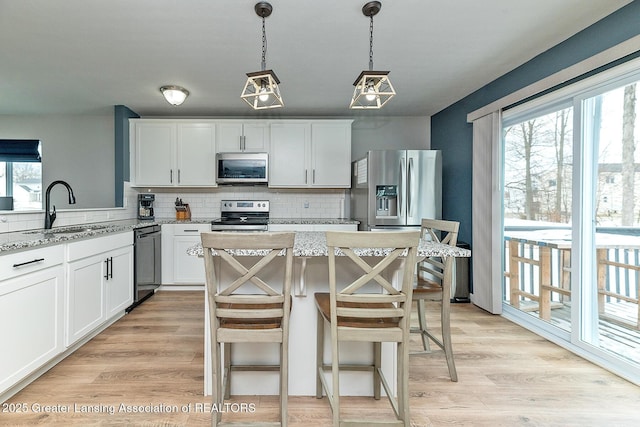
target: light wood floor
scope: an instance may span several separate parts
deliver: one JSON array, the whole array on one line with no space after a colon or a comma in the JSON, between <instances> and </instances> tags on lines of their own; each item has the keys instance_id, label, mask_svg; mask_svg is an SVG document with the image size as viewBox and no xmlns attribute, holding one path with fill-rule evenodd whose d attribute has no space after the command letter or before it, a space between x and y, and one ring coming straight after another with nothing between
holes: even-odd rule
<instances>
[{"instance_id":1,"label":"light wood floor","mask_svg":"<svg viewBox=\"0 0 640 427\"><path fill-rule=\"evenodd\" d=\"M454 304L452 318L453 339L459 382L450 382L442 352L438 350L431 354L411 356L410 385L412 426L637 426L640 421L640 388L497 316L492 316L470 304ZM160 292L88 343L0 407L0 425L165 426L203 426L209 423L210 413L201 406L209 401L203 397L203 294L198 292ZM312 397L289 397L289 426L329 426L330 413L326 399L319 400ZM271 419L277 414L277 400L273 397L241 396L233 401L238 404L255 404L255 413L233 413L239 406L229 407L225 417ZM389 417L391 412L385 400L375 401L369 398L349 398L344 412L362 411L375 418ZM25 405L26 413L8 413L11 404ZM414 336L413 348L419 349L418 337ZM141 406L143 413L129 412ZM54 412L66 409L72 413Z\"/></svg>"}]
</instances>

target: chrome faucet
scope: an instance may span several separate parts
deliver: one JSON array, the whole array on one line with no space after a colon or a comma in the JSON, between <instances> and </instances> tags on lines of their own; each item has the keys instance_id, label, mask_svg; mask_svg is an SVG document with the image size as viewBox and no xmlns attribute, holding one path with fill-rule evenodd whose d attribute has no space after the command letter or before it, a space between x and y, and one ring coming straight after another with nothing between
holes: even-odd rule
<instances>
[{"instance_id":1,"label":"chrome faucet","mask_svg":"<svg viewBox=\"0 0 640 427\"><path fill-rule=\"evenodd\" d=\"M75 204L76 200L72 189L68 183L64 181L60 180L56 180L49 185L46 190L45 199L45 216L44 229L51 229L52 225L56 218L56 212L55 205L53 206L53 210L54 211L50 212L50 192L52 188L57 184L62 184L67 188L69 195L69 204Z\"/></svg>"}]
</instances>

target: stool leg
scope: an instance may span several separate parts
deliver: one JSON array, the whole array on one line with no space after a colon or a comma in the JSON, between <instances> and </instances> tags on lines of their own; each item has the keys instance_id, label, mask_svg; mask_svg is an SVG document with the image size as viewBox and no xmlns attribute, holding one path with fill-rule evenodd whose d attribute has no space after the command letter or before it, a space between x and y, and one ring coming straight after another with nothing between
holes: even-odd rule
<instances>
[{"instance_id":1,"label":"stool leg","mask_svg":"<svg viewBox=\"0 0 640 427\"><path fill-rule=\"evenodd\" d=\"M320 379L320 375L323 375L323 370L324 336L324 319L319 310L317 312L317 333L316 356L316 398L321 399L323 396L322 384Z\"/></svg>"},{"instance_id":2,"label":"stool leg","mask_svg":"<svg viewBox=\"0 0 640 427\"><path fill-rule=\"evenodd\" d=\"M442 335L444 351L451 379L454 383L458 381L454 359L452 346L450 322L450 303L448 298L443 298L442 302L441 319Z\"/></svg>"},{"instance_id":3,"label":"stool leg","mask_svg":"<svg viewBox=\"0 0 640 427\"><path fill-rule=\"evenodd\" d=\"M424 351L430 352L430 346L429 339L426 333L427 329L426 314L425 301L422 299L418 299L416 303L417 307L417 312L419 324L419 328L423 346Z\"/></svg>"},{"instance_id":4,"label":"stool leg","mask_svg":"<svg viewBox=\"0 0 640 427\"><path fill-rule=\"evenodd\" d=\"M332 322L330 327L334 328L331 335L332 336L331 340L332 352L332 398L333 402L332 409L332 418L334 427L339 427L340 423L340 398L339 375L339 349L337 335L337 326Z\"/></svg>"},{"instance_id":5,"label":"stool leg","mask_svg":"<svg viewBox=\"0 0 640 427\"><path fill-rule=\"evenodd\" d=\"M373 342L373 354L374 358L373 371L373 383L374 399L379 401L381 394L381 380L380 376L381 360L381 348L382 346L380 342Z\"/></svg>"},{"instance_id":6,"label":"stool leg","mask_svg":"<svg viewBox=\"0 0 640 427\"><path fill-rule=\"evenodd\" d=\"M232 346L231 343L224 343L224 372L223 370L224 375L222 377L225 388L224 393L224 398L229 400L230 396L231 370L231 350Z\"/></svg>"},{"instance_id":7,"label":"stool leg","mask_svg":"<svg viewBox=\"0 0 640 427\"><path fill-rule=\"evenodd\" d=\"M280 384L280 401L281 405L280 410L280 415L281 427L287 427L288 421L288 351L288 345L287 338L284 337L280 347L281 349Z\"/></svg>"},{"instance_id":8,"label":"stool leg","mask_svg":"<svg viewBox=\"0 0 640 427\"><path fill-rule=\"evenodd\" d=\"M222 405L222 387L221 383L222 381L220 369L221 369L221 344L214 341L213 346L213 350L211 355L212 359L212 384L213 396L212 403L219 409ZM211 413L211 423L212 427L217 427L220 418L221 411L215 411ZM214 333L214 339L216 338Z\"/></svg>"},{"instance_id":9,"label":"stool leg","mask_svg":"<svg viewBox=\"0 0 640 427\"><path fill-rule=\"evenodd\" d=\"M408 372L409 368L408 337L408 333L405 342L401 342L397 343L397 396L398 414L399 418L403 423L405 427L410 427L409 400L408 386L409 382L409 376Z\"/></svg>"}]
</instances>

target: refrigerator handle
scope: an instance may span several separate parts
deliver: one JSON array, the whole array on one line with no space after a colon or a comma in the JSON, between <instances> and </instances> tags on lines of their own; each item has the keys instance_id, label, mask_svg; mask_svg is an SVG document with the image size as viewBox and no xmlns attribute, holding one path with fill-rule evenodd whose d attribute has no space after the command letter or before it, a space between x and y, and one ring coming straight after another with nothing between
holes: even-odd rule
<instances>
[{"instance_id":1,"label":"refrigerator handle","mask_svg":"<svg viewBox=\"0 0 640 427\"><path fill-rule=\"evenodd\" d=\"M414 175L413 158L409 158L408 163L408 176L407 181L408 179L407 188L407 212L408 210L407 216L412 218L413 214L413 193L412 195L413 187Z\"/></svg>"},{"instance_id":2,"label":"refrigerator handle","mask_svg":"<svg viewBox=\"0 0 640 427\"><path fill-rule=\"evenodd\" d=\"M405 204L403 197L405 193L405 182L406 178L405 165L405 159L401 157L400 162L400 174L399 179L400 187L397 196L397 212L399 213L400 217L404 217L405 214L403 210L404 202Z\"/></svg>"}]
</instances>

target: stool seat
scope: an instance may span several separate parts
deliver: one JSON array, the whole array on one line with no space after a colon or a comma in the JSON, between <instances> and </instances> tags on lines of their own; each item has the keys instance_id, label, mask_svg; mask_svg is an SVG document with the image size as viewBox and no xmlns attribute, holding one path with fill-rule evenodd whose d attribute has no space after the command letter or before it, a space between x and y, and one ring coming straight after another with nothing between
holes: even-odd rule
<instances>
[{"instance_id":1,"label":"stool seat","mask_svg":"<svg viewBox=\"0 0 640 427\"><path fill-rule=\"evenodd\" d=\"M369 327L384 328L399 327L400 318L366 318L348 317L338 316L338 326L344 327L363 328L371 328ZM330 298L330 293L315 293L314 295L317 307L325 320L330 321L331 317ZM375 303L365 304L361 303L343 302L338 302L338 307L355 308L394 308L393 304Z\"/></svg>"}]
</instances>

